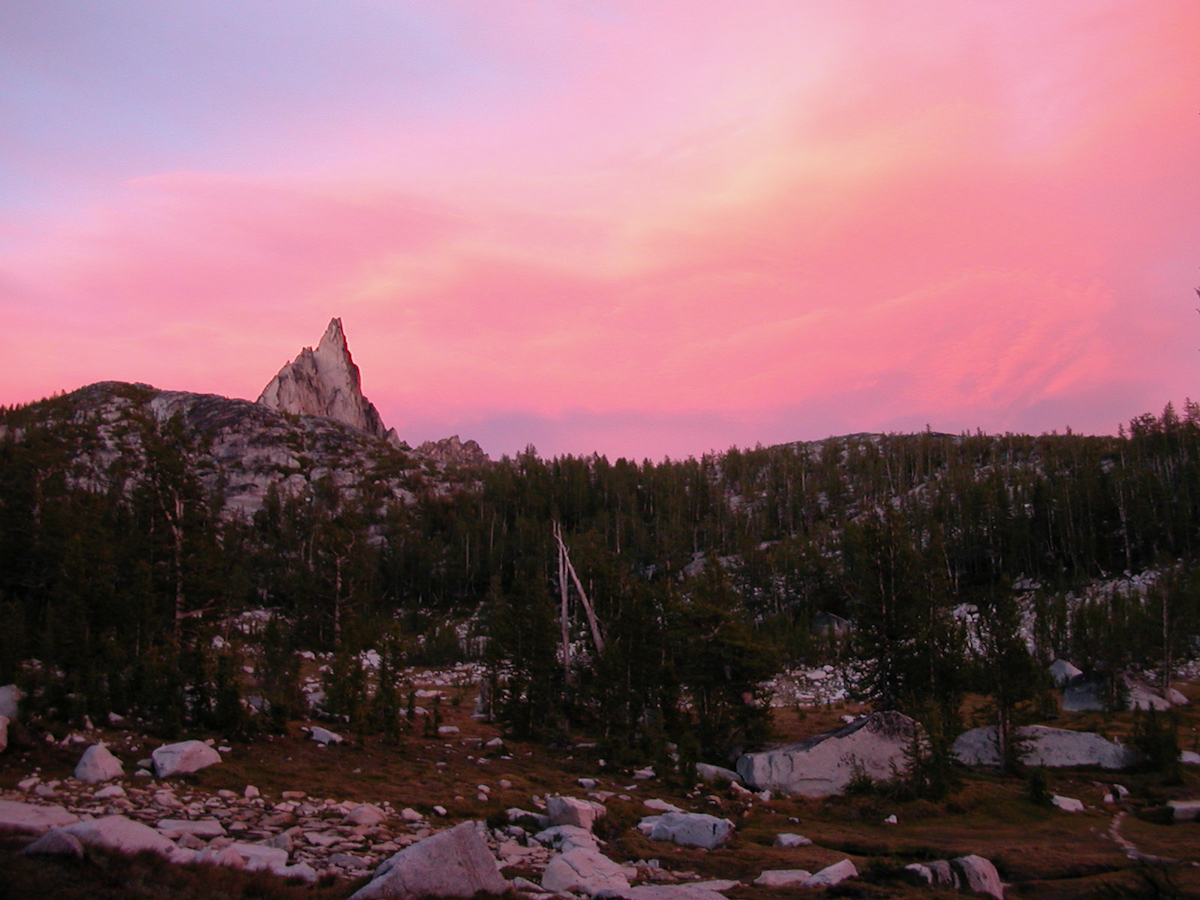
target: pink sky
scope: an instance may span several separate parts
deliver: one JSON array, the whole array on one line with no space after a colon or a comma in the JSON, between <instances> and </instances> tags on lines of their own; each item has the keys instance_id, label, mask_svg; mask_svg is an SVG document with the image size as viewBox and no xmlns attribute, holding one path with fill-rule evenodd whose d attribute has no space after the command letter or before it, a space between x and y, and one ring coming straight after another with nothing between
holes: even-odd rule
<instances>
[{"instance_id":1,"label":"pink sky","mask_svg":"<svg viewBox=\"0 0 1200 900\"><path fill-rule=\"evenodd\" d=\"M459 434L498 456L534 443L541 452L660 458L861 431L1113 431L1134 416L1200 393L1200 74L1200 7L1192 0L942 0L558 2L547 0L340 0L336 3L133 0L117 5L51 0L0 8L0 403L13 404L110 378L254 399L282 364L318 341L330 317L340 315L368 395L408 442Z\"/></svg>"}]
</instances>

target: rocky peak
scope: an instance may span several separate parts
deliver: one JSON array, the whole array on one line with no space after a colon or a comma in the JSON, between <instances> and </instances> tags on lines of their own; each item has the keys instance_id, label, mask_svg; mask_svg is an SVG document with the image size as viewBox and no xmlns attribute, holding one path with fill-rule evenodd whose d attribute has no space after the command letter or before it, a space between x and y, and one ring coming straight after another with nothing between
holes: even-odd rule
<instances>
[{"instance_id":1,"label":"rocky peak","mask_svg":"<svg viewBox=\"0 0 1200 900\"><path fill-rule=\"evenodd\" d=\"M362 394L360 372L349 351L340 318L333 318L316 349L305 347L294 360L286 364L264 389L257 402L273 410L290 414L326 416L363 432L395 441L394 432L385 429L378 411Z\"/></svg>"},{"instance_id":2,"label":"rocky peak","mask_svg":"<svg viewBox=\"0 0 1200 900\"><path fill-rule=\"evenodd\" d=\"M430 457L444 464L460 466L484 465L490 459L475 440L469 440L463 443L457 434L449 438L436 441L429 441L422 444L417 448L417 452Z\"/></svg>"}]
</instances>

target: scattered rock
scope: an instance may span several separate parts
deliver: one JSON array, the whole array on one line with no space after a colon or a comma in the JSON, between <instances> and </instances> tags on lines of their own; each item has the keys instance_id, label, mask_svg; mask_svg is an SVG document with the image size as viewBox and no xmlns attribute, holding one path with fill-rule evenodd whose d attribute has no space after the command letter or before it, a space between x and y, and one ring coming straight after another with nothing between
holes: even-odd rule
<instances>
[{"instance_id":1,"label":"scattered rock","mask_svg":"<svg viewBox=\"0 0 1200 900\"><path fill-rule=\"evenodd\" d=\"M152 754L152 762L156 776L161 779L183 774L188 774L221 762L220 753L202 741L190 740L158 747Z\"/></svg>"},{"instance_id":2,"label":"scattered rock","mask_svg":"<svg viewBox=\"0 0 1200 900\"><path fill-rule=\"evenodd\" d=\"M907 754L916 731L915 721L899 712L888 711L869 714L844 727L796 744L758 753L745 754L738 759L737 771L745 783L758 790L777 790L792 795L823 797L842 793L856 775L861 773L877 781L887 781L907 772L909 761Z\"/></svg>"},{"instance_id":3,"label":"scattered rock","mask_svg":"<svg viewBox=\"0 0 1200 900\"><path fill-rule=\"evenodd\" d=\"M422 897L473 898L478 891L501 895L508 886L487 846L473 822L468 821L403 849L387 860L377 869L373 880L353 895L351 900L373 900L377 898L414 898Z\"/></svg>"},{"instance_id":4,"label":"scattered rock","mask_svg":"<svg viewBox=\"0 0 1200 900\"><path fill-rule=\"evenodd\" d=\"M77 780L87 783L99 783L121 777L124 773L123 765L108 749L102 742L91 746L85 751L75 769L73 774Z\"/></svg>"},{"instance_id":5,"label":"scattered rock","mask_svg":"<svg viewBox=\"0 0 1200 900\"><path fill-rule=\"evenodd\" d=\"M624 890L606 893L606 897L619 898L619 900L726 900L722 894L701 884L659 885L641 885ZM729 885L726 889L737 886L738 882L720 882Z\"/></svg>"}]
</instances>

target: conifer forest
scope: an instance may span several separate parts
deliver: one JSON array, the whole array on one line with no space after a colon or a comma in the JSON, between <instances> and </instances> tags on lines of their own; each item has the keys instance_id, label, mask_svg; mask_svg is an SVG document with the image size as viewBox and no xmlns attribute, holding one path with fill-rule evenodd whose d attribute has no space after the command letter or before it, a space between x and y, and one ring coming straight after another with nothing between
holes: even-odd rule
<instances>
[{"instance_id":1,"label":"conifer forest","mask_svg":"<svg viewBox=\"0 0 1200 900\"><path fill-rule=\"evenodd\" d=\"M413 698L396 674L405 666L475 661L487 671L487 711L520 738L554 742L573 732L591 735L613 754L658 753L669 741L687 759L727 759L770 738L769 680L784 669L836 661L855 672L854 691L877 708L903 710L947 741L964 728L960 701L967 691L985 696L1002 721L1038 707L1050 661L1060 657L1102 677L1133 668L1170 674L1195 654L1200 621L1200 406L1137 417L1116 436L943 434L856 435L663 461L540 456L535 449L474 467L437 464L405 449L382 448L374 471L404 480L403 497L361 481L352 490L316 473L298 490L273 482L253 514L229 513L220 483L202 479L205 435L175 419L133 416L121 425L141 448L96 475L96 424L69 394L2 412L0 435L0 683L18 683L41 715L66 721L134 714L169 738L190 723L243 736L282 727L304 704L297 673L305 653L330 660L326 709L359 732L389 732Z\"/></svg>"}]
</instances>

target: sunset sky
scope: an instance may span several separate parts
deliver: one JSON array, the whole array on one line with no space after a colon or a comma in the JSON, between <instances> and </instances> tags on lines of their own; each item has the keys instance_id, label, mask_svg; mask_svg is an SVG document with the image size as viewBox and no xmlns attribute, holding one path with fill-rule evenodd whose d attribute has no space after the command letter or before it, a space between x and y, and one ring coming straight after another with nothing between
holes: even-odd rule
<instances>
[{"instance_id":1,"label":"sunset sky","mask_svg":"<svg viewBox=\"0 0 1200 900\"><path fill-rule=\"evenodd\" d=\"M105 379L254 399L275 373L340 315L367 395L410 444L458 433L497 457L534 443L540 452L659 458L862 431L1114 432L1132 417L1200 393L1200 7L1196 0L375 0L40 0L0 6L0 403L17 404Z\"/></svg>"}]
</instances>

